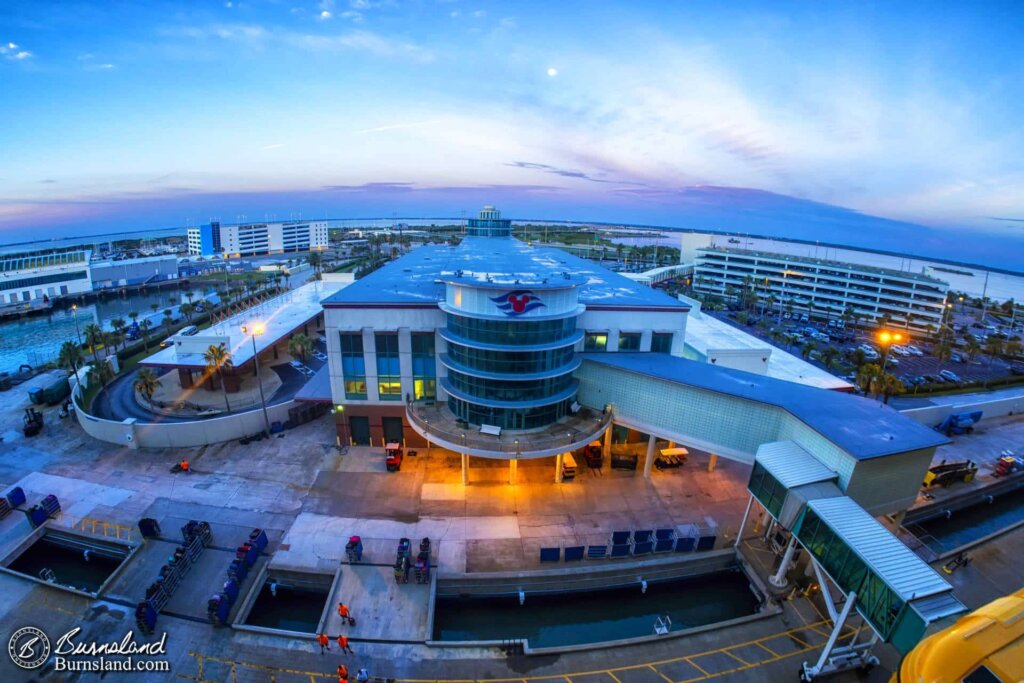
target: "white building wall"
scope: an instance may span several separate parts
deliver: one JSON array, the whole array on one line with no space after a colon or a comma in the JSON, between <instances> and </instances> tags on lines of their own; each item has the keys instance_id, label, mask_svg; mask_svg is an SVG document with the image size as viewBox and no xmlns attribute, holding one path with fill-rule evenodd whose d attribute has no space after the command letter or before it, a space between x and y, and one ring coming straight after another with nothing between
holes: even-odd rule
<instances>
[{"instance_id":1,"label":"white building wall","mask_svg":"<svg viewBox=\"0 0 1024 683\"><path fill-rule=\"evenodd\" d=\"M616 352L618 348L618 340L620 332L633 333L641 333L641 351L649 351L653 333L673 333L673 338L671 355L682 356L685 345L686 313L681 311L668 312L617 310L600 310L588 309L579 318L578 327L588 332L608 332L607 352ZM583 341L576 349L583 350Z\"/></svg>"}]
</instances>

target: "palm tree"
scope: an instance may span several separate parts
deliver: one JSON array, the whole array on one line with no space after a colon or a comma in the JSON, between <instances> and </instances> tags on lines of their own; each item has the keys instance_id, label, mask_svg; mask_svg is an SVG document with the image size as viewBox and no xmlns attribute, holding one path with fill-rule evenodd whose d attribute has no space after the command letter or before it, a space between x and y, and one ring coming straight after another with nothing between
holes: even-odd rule
<instances>
[{"instance_id":1,"label":"palm tree","mask_svg":"<svg viewBox=\"0 0 1024 683\"><path fill-rule=\"evenodd\" d=\"M1022 351L1022 345L1019 338L1012 338L1005 344L1004 351L1005 355L1009 358L1012 359L1020 355Z\"/></svg>"},{"instance_id":2,"label":"palm tree","mask_svg":"<svg viewBox=\"0 0 1024 683\"><path fill-rule=\"evenodd\" d=\"M939 343L935 344L932 349L932 354L937 358L936 372L938 372L944 362L949 361L952 355L952 347L948 339L940 339Z\"/></svg>"},{"instance_id":3,"label":"palm tree","mask_svg":"<svg viewBox=\"0 0 1024 683\"><path fill-rule=\"evenodd\" d=\"M829 345L821 354L821 360L825 366L827 368L831 369L835 364L840 354L840 350L837 347Z\"/></svg>"},{"instance_id":4,"label":"palm tree","mask_svg":"<svg viewBox=\"0 0 1024 683\"><path fill-rule=\"evenodd\" d=\"M1004 352L1005 345L1002 339L991 335L986 341L985 346L985 351L989 354L990 360L989 364L991 365L994 361L995 356L999 355Z\"/></svg>"},{"instance_id":5,"label":"palm tree","mask_svg":"<svg viewBox=\"0 0 1024 683\"><path fill-rule=\"evenodd\" d=\"M883 397L883 403L887 405L891 396L899 395L905 392L906 388L898 378L891 374L885 373L879 379L877 390Z\"/></svg>"},{"instance_id":6,"label":"palm tree","mask_svg":"<svg viewBox=\"0 0 1024 683\"><path fill-rule=\"evenodd\" d=\"M164 316L161 322L169 333L172 325L174 321L172 315L171 309L168 308L163 311Z\"/></svg>"},{"instance_id":7,"label":"palm tree","mask_svg":"<svg viewBox=\"0 0 1024 683\"><path fill-rule=\"evenodd\" d=\"M103 332L103 342L105 349L105 355L110 356L110 349L112 349L116 352L117 347L121 340L121 335L116 331Z\"/></svg>"},{"instance_id":8,"label":"palm tree","mask_svg":"<svg viewBox=\"0 0 1024 683\"><path fill-rule=\"evenodd\" d=\"M134 390L138 392L152 405L152 399L153 395L160 386L159 380L155 372L149 368L143 368L138 371L133 386Z\"/></svg>"},{"instance_id":9,"label":"palm tree","mask_svg":"<svg viewBox=\"0 0 1024 683\"><path fill-rule=\"evenodd\" d=\"M800 352L803 358L808 359L813 351L816 350L816 346L814 342L808 341L801 348Z\"/></svg>"},{"instance_id":10,"label":"palm tree","mask_svg":"<svg viewBox=\"0 0 1024 683\"><path fill-rule=\"evenodd\" d=\"M149 319L145 319L139 324L139 328L144 338L144 350L148 352L148 335L152 325L151 321Z\"/></svg>"},{"instance_id":11,"label":"palm tree","mask_svg":"<svg viewBox=\"0 0 1024 683\"><path fill-rule=\"evenodd\" d=\"M178 301L177 297L173 296L170 296L168 300L170 305L173 307L177 302Z\"/></svg>"},{"instance_id":12,"label":"palm tree","mask_svg":"<svg viewBox=\"0 0 1024 683\"><path fill-rule=\"evenodd\" d=\"M90 373L90 381L99 381L105 389L108 387L109 382L113 380L116 376L113 368L107 360L94 363L91 368Z\"/></svg>"},{"instance_id":13,"label":"palm tree","mask_svg":"<svg viewBox=\"0 0 1024 683\"><path fill-rule=\"evenodd\" d=\"M322 262L322 255L318 252L311 252L308 257L308 262L313 269L315 273L319 273Z\"/></svg>"},{"instance_id":14,"label":"palm tree","mask_svg":"<svg viewBox=\"0 0 1024 683\"><path fill-rule=\"evenodd\" d=\"M126 321L122 318L116 318L111 320L111 325L115 332L119 335L123 336L127 328Z\"/></svg>"},{"instance_id":15,"label":"palm tree","mask_svg":"<svg viewBox=\"0 0 1024 683\"><path fill-rule=\"evenodd\" d=\"M881 367L875 363L869 363L862 366L858 371L856 377L856 385L867 394L871 394L876 392L878 388L879 380L882 374Z\"/></svg>"},{"instance_id":16,"label":"palm tree","mask_svg":"<svg viewBox=\"0 0 1024 683\"><path fill-rule=\"evenodd\" d=\"M188 299L188 303L191 304L195 295L193 291L190 289L188 289L184 291L184 296Z\"/></svg>"},{"instance_id":17,"label":"palm tree","mask_svg":"<svg viewBox=\"0 0 1024 683\"><path fill-rule=\"evenodd\" d=\"M849 355L851 361L858 370L866 364L867 356L864 350L860 348L855 348Z\"/></svg>"},{"instance_id":18,"label":"palm tree","mask_svg":"<svg viewBox=\"0 0 1024 683\"><path fill-rule=\"evenodd\" d=\"M103 331L96 323L91 323L83 328L83 335L94 359L96 358L96 347L103 343Z\"/></svg>"},{"instance_id":19,"label":"palm tree","mask_svg":"<svg viewBox=\"0 0 1024 683\"><path fill-rule=\"evenodd\" d=\"M226 348L225 343L222 342L218 345L210 345L207 350L203 355L207 371L211 375L215 372L220 380L225 402L227 412L231 412L225 381L225 370L233 368L233 363L230 352Z\"/></svg>"},{"instance_id":20,"label":"palm tree","mask_svg":"<svg viewBox=\"0 0 1024 683\"><path fill-rule=\"evenodd\" d=\"M154 314L155 313L157 312L159 308L159 304L155 302L150 304L150 307Z\"/></svg>"},{"instance_id":21,"label":"palm tree","mask_svg":"<svg viewBox=\"0 0 1024 683\"><path fill-rule=\"evenodd\" d=\"M311 354L313 350L313 342L306 334L298 333L291 337L288 344L288 350L291 355L305 362Z\"/></svg>"},{"instance_id":22,"label":"palm tree","mask_svg":"<svg viewBox=\"0 0 1024 683\"><path fill-rule=\"evenodd\" d=\"M84 357L80 348L75 342L67 341L61 345L58 358L58 362L61 366L66 367L77 376L78 368L84 362Z\"/></svg>"},{"instance_id":23,"label":"palm tree","mask_svg":"<svg viewBox=\"0 0 1024 683\"><path fill-rule=\"evenodd\" d=\"M966 346L966 351L970 359L973 360L981 350L981 346L973 335L967 335Z\"/></svg>"}]
</instances>

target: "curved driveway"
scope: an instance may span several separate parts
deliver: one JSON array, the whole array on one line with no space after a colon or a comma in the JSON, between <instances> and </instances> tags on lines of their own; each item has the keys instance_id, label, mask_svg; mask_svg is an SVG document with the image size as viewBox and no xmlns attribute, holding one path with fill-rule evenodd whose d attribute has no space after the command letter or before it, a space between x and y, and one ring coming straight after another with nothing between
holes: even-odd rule
<instances>
[{"instance_id":1,"label":"curved driveway","mask_svg":"<svg viewBox=\"0 0 1024 683\"><path fill-rule=\"evenodd\" d=\"M92 405L92 412L95 417L111 420L121 420L132 418L145 423L169 423L192 422L206 418L193 416L187 417L178 417L154 413L140 405L135 398L133 386L139 367L118 378L98 394ZM262 366L261 371L269 367L281 378L282 384L273 395L267 397L267 406L290 402L309 379L286 363L272 366ZM326 362L312 358L305 364L315 371L319 370ZM226 414L252 411L254 406L249 406L242 410L216 414L208 417L222 417ZM317 344L318 349L322 351L322 344Z\"/></svg>"}]
</instances>

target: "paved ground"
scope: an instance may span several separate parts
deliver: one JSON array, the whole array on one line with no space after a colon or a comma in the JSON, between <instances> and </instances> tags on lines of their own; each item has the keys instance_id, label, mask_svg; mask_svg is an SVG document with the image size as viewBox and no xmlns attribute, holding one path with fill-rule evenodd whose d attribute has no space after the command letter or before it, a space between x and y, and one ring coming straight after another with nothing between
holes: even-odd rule
<instances>
[{"instance_id":1,"label":"paved ground","mask_svg":"<svg viewBox=\"0 0 1024 683\"><path fill-rule=\"evenodd\" d=\"M172 674L133 675L130 680L275 681L330 680L340 658L336 650L322 657L310 641L215 628L202 621L206 595L220 588L231 552L255 526L266 529L271 541L265 561L334 572L349 534L363 535L368 563L383 565L344 569L338 595L351 605L360 623L349 632L356 655L346 658L376 673L408 680L490 679L589 682L690 680L757 681L791 680L800 661L812 657L827 635L822 606L802 597L784 604L783 613L737 628L624 648L605 648L571 655L506 658L493 649L425 647L425 587L412 585L396 587L389 575L397 538L431 536L442 572L537 568L537 548L606 538L611 530L678 524L714 516L726 538L733 537L746 498L742 491L750 468L720 459L714 473L707 472L707 457L697 452L681 470L657 472L646 482L638 472L589 472L582 461L575 482L554 483L554 458L520 464L517 484L507 484L508 466L472 460L470 487L459 485L458 458L439 450L406 459L400 473L386 473L381 449L357 448L342 457L333 446L334 428L327 418L288 432L283 437L244 446L232 443L200 448L132 451L89 440L72 420L57 421L54 409L47 409L43 434L27 440L16 430L24 400L9 391L0 395L0 411L8 426L0 447L0 485L22 484L32 504L51 491L58 494L67 513L60 524L126 537L141 516L159 519L164 539L175 540L184 521L203 518L212 522L214 546L188 576L157 629L167 633ZM87 638L118 641L134 623L132 605L154 577L169 541L149 541L97 602L0 573L0 616L7 625L0 638L20 625L39 624L54 635L79 625ZM963 600L973 607L1021 585L1021 571L1014 563L1024 548L1024 530L1018 530L974 552L975 562L952 577ZM1024 421L1016 418L988 424L944 449L985 453L1024 434ZM25 518L17 513L0 522L0 557L29 532ZM743 547L763 576L775 557L752 538ZM5 658L0 658L0 680L30 680ZM45 672L32 680L95 680L99 677ZM184 456L193 463L193 475L170 474L169 467ZM895 652L882 647L883 670L895 665ZM880 669L866 679L883 681L888 676Z\"/></svg>"}]
</instances>

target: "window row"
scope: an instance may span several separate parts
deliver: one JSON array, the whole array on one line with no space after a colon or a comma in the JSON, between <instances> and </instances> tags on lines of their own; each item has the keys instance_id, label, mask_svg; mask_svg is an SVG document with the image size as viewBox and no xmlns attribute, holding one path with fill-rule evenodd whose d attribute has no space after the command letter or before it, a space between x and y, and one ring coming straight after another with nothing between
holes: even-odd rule
<instances>
[{"instance_id":1,"label":"window row","mask_svg":"<svg viewBox=\"0 0 1024 683\"><path fill-rule=\"evenodd\" d=\"M524 374L545 372L558 369L572 363L574 351L572 346L543 351L531 352L504 351L480 349L449 343L448 348L448 355L452 362L470 368L486 372L505 374Z\"/></svg>"},{"instance_id":2,"label":"window row","mask_svg":"<svg viewBox=\"0 0 1024 683\"><path fill-rule=\"evenodd\" d=\"M556 342L572 335L576 330L576 317L547 320L497 320L474 318L449 313L447 317L447 326L450 333L467 340L489 344L510 345L532 345Z\"/></svg>"},{"instance_id":3,"label":"window row","mask_svg":"<svg viewBox=\"0 0 1024 683\"><path fill-rule=\"evenodd\" d=\"M549 405L526 409L493 408L469 403L450 396L447 404L453 414L473 425L492 425L508 430L518 430L540 428L553 423L568 414L571 401L563 401Z\"/></svg>"},{"instance_id":4,"label":"window row","mask_svg":"<svg viewBox=\"0 0 1024 683\"><path fill-rule=\"evenodd\" d=\"M448 379L453 389L483 400L500 401L532 401L546 398L568 389L574 381L571 373L551 378L523 381L498 380L479 378L452 371L448 374Z\"/></svg>"},{"instance_id":5,"label":"window row","mask_svg":"<svg viewBox=\"0 0 1024 683\"><path fill-rule=\"evenodd\" d=\"M584 339L584 352L603 352L608 351L608 332L586 332ZM621 352L641 351L642 333L620 332L618 342L617 350ZM671 353L673 333L653 333L652 335L650 351L658 353Z\"/></svg>"}]
</instances>

